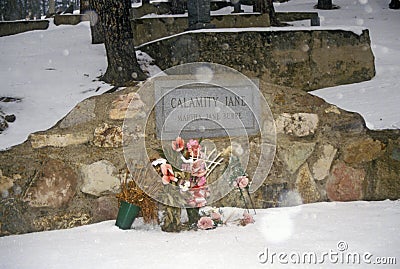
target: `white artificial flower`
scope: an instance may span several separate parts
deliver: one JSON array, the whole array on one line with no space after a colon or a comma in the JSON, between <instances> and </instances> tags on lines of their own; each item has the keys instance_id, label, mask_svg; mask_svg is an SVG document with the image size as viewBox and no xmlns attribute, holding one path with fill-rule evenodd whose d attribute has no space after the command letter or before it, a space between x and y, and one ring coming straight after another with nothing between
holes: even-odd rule
<instances>
[{"instance_id":1,"label":"white artificial flower","mask_svg":"<svg viewBox=\"0 0 400 269\"><path fill-rule=\"evenodd\" d=\"M167 163L166 159L160 158L152 162L153 167L154 166L157 166L162 164L166 164Z\"/></svg>"},{"instance_id":2,"label":"white artificial flower","mask_svg":"<svg viewBox=\"0 0 400 269\"><path fill-rule=\"evenodd\" d=\"M179 185L181 190L184 192L189 190L190 186L190 182L188 181L184 181L184 183Z\"/></svg>"},{"instance_id":3,"label":"white artificial flower","mask_svg":"<svg viewBox=\"0 0 400 269\"><path fill-rule=\"evenodd\" d=\"M192 164L194 162L193 158L186 159L184 156L181 156L181 160L185 163L188 164Z\"/></svg>"}]
</instances>

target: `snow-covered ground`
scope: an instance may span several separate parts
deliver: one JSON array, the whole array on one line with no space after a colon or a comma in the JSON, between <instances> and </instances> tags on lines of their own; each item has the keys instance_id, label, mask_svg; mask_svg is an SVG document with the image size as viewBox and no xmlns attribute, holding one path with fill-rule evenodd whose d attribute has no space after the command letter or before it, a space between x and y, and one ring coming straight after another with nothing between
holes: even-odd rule
<instances>
[{"instance_id":1,"label":"snow-covered ground","mask_svg":"<svg viewBox=\"0 0 400 269\"><path fill-rule=\"evenodd\" d=\"M258 210L255 223L244 227L231 225L220 227L214 230L171 234L161 232L158 228L142 225L138 219L135 223L135 229L123 231L114 226L114 220L68 230L45 232L4 237L0 238L0 268L223 268L342 268L348 260L352 269L354 259L360 258L359 268L398 268L400 261L400 201L381 201L375 202L322 203L290 207ZM82 23L77 26L51 26L48 30L31 32L0 38L0 96L16 97L21 98L22 102L0 103L1 108L5 113L14 114L18 117L0 137L0 150L24 141L31 132L49 128L65 115L80 101L90 96L104 92L112 86L95 80L106 68L104 45L90 45L89 23ZM312 93L342 108L361 113L371 129L400 128L400 93L400 81L397 76L400 72L400 11L388 9L389 0L333 0L342 9L327 11L319 11L322 26L362 26L369 29L372 40L372 47L376 60L377 75L370 81L318 90ZM276 11L312 11L318 0L293 0L287 3L276 4ZM309 22L297 22L294 27L305 27ZM397 265L377 265L376 262L394 263L394 257ZM317 264L309 265L315 259Z\"/></svg>"},{"instance_id":2,"label":"snow-covered ground","mask_svg":"<svg viewBox=\"0 0 400 269\"><path fill-rule=\"evenodd\" d=\"M46 130L67 114L75 105L86 98L103 92L111 87L99 81L96 77L105 72L107 63L104 45L91 45L90 28L88 23L82 23L76 26L56 26L51 22L48 30L28 32L0 38L0 97L9 97L20 98L21 102L0 103L0 110L7 114L16 114L16 120L7 130L0 135L0 150L24 142L30 133L41 130Z\"/></svg>"},{"instance_id":3,"label":"snow-covered ground","mask_svg":"<svg viewBox=\"0 0 400 269\"><path fill-rule=\"evenodd\" d=\"M138 219L135 229L120 231L115 225L115 221L108 221L97 224L66 230L44 232L0 238L0 269L54 268L58 269L77 268L160 268L164 269L213 268L340 268L351 265L345 268L398 268L400 261L400 239L399 235L400 201L382 201L378 202L325 203L302 205L289 208L278 208L258 210L254 223L246 226L224 226L205 231L175 233L165 233L154 227L140 224ZM388 264L377 266L378 262Z\"/></svg>"},{"instance_id":4,"label":"snow-covered ground","mask_svg":"<svg viewBox=\"0 0 400 269\"><path fill-rule=\"evenodd\" d=\"M392 10L387 7L390 1L374 0L335 0L332 2L342 8L329 11L317 10L321 19L321 26L361 26L369 29L371 38L371 46L375 57L376 75L371 81L360 83L322 89L312 93L346 110L359 112L365 119L368 127L371 129L400 129L399 105L400 103L400 80L397 78L400 73L400 14L399 10ZM287 4L276 5L276 11L290 11L294 10L301 11L312 11L312 7L317 1L312 0L304 1L292 1Z\"/></svg>"}]
</instances>

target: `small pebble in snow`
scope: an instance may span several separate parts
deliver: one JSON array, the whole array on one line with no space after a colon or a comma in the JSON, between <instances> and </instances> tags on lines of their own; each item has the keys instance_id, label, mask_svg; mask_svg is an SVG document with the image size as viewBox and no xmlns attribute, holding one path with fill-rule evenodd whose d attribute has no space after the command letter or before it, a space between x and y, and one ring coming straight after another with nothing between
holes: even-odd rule
<instances>
[{"instance_id":1,"label":"small pebble in snow","mask_svg":"<svg viewBox=\"0 0 400 269\"><path fill-rule=\"evenodd\" d=\"M4 117L7 122L11 123L15 121L16 120L16 116L13 114L9 115L7 115Z\"/></svg>"}]
</instances>

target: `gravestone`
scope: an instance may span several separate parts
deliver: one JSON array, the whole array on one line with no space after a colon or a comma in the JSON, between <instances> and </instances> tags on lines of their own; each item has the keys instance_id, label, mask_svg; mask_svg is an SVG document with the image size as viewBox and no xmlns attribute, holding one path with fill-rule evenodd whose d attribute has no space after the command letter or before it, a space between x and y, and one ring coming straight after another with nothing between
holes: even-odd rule
<instances>
[{"instance_id":1,"label":"gravestone","mask_svg":"<svg viewBox=\"0 0 400 269\"><path fill-rule=\"evenodd\" d=\"M73 4L70 4L67 8L63 13L64 14L73 14L74 10L74 8Z\"/></svg>"},{"instance_id":2,"label":"gravestone","mask_svg":"<svg viewBox=\"0 0 400 269\"><path fill-rule=\"evenodd\" d=\"M320 20L319 16L315 16L317 17L312 17L311 20L311 26L320 26Z\"/></svg>"},{"instance_id":3,"label":"gravestone","mask_svg":"<svg viewBox=\"0 0 400 269\"><path fill-rule=\"evenodd\" d=\"M252 90L255 84L251 81L229 81L222 79L218 81L217 85L202 83L193 83L183 80L165 80L161 79L155 81L156 117L157 137L162 140L174 140L178 135L184 138L199 137L220 137L253 135L259 132L259 128L258 123L260 119L259 98Z\"/></svg>"},{"instance_id":4,"label":"gravestone","mask_svg":"<svg viewBox=\"0 0 400 269\"><path fill-rule=\"evenodd\" d=\"M238 2L233 2L233 5L234 9L233 13L242 13L245 11L241 9L241 5L240 1L236 1Z\"/></svg>"},{"instance_id":5,"label":"gravestone","mask_svg":"<svg viewBox=\"0 0 400 269\"><path fill-rule=\"evenodd\" d=\"M337 9L340 8L339 6L332 4L332 0L318 0L318 2L316 6L315 4L315 8L325 10Z\"/></svg>"},{"instance_id":6,"label":"gravestone","mask_svg":"<svg viewBox=\"0 0 400 269\"><path fill-rule=\"evenodd\" d=\"M317 8L320 9L332 9L332 0L318 0Z\"/></svg>"},{"instance_id":7,"label":"gravestone","mask_svg":"<svg viewBox=\"0 0 400 269\"><path fill-rule=\"evenodd\" d=\"M187 4L188 14L188 30L204 29L211 28L215 28L215 25L214 25L210 23L211 19L210 12L210 0L188 0Z\"/></svg>"}]
</instances>

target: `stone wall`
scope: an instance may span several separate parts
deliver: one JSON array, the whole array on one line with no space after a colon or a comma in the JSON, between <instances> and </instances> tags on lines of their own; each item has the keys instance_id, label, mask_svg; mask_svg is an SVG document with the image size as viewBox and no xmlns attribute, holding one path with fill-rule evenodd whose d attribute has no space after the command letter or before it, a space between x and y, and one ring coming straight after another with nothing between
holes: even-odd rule
<instances>
[{"instance_id":1,"label":"stone wall","mask_svg":"<svg viewBox=\"0 0 400 269\"><path fill-rule=\"evenodd\" d=\"M289 22L303 20L310 20L314 18L318 18L318 12L277 12L275 13L277 18L280 22Z\"/></svg>"},{"instance_id":2,"label":"stone wall","mask_svg":"<svg viewBox=\"0 0 400 269\"><path fill-rule=\"evenodd\" d=\"M0 192L2 196L0 202L0 235L14 234L53 229L67 228L116 218L117 204L115 194L118 190L120 178L124 175L126 168L122 147L122 126L127 106L133 98L139 111L143 105L133 93L138 88L128 88L122 91L90 98L80 103L64 118L49 130L32 134L27 141L6 151L0 152ZM396 199L400 198L400 130L372 131L367 129L361 115L347 112L301 90L274 85L261 80L260 89L270 105L277 126L277 151L272 168L261 188L252 195L255 205L263 208L290 204L290 199L281 199L293 191L299 194L303 202ZM148 156L156 156L160 143L155 137L155 119L151 118L147 125L136 127L146 131ZM249 138L252 150L248 170L254 169L258 162L257 153L261 144L259 136ZM216 203L215 206L244 206L237 192L233 192ZM219 145L229 145L227 138L219 138L214 141Z\"/></svg>"},{"instance_id":3,"label":"stone wall","mask_svg":"<svg viewBox=\"0 0 400 269\"><path fill-rule=\"evenodd\" d=\"M187 16L175 16L168 15L152 18L138 18L132 20L132 26L135 44L137 46L155 40L184 32L188 27L188 20ZM270 25L269 14L250 13L237 13L239 14L221 15L211 15L211 24L214 24L218 28L237 28L260 27L269 27Z\"/></svg>"},{"instance_id":4,"label":"stone wall","mask_svg":"<svg viewBox=\"0 0 400 269\"><path fill-rule=\"evenodd\" d=\"M54 17L54 24L58 26L61 25L76 25L83 21L90 21L90 19L89 15L71 14L56 14Z\"/></svg>"},{"instance_id":5,"label":"stone wall","mask_svg":"<svg viewBox=\"0 0 400 269\"><path fill-rule=\"evenodd\" d=\"M332 86L359 82L371 79L375 75L374 56L370 47L370 39L368 30L363 30L360 35L344 30L300 30L295 31L287 30L248 29L241 31L234 31L219 29L214 31L206 32L198 31L184 33L143 45L137 47L155 59L155 64L164 70L179 64L194 62L212 62L222 64L233 68L250 77L255 77L275 84L302 89L307 91Z\"/></svg>"},{"instance_id":6,"label":"stone wall","mask_svg":"<svg viewBox=\"0 0 400 269\"><path fill-rule=\"evenodd\" d=\"M31 21L16 21L4 22L0 22L0 37L3 36L11 35L29 31L36 30L46 30L49 26L49 21L47 20L33 20Z\"/></svg>"}]
</instances>

